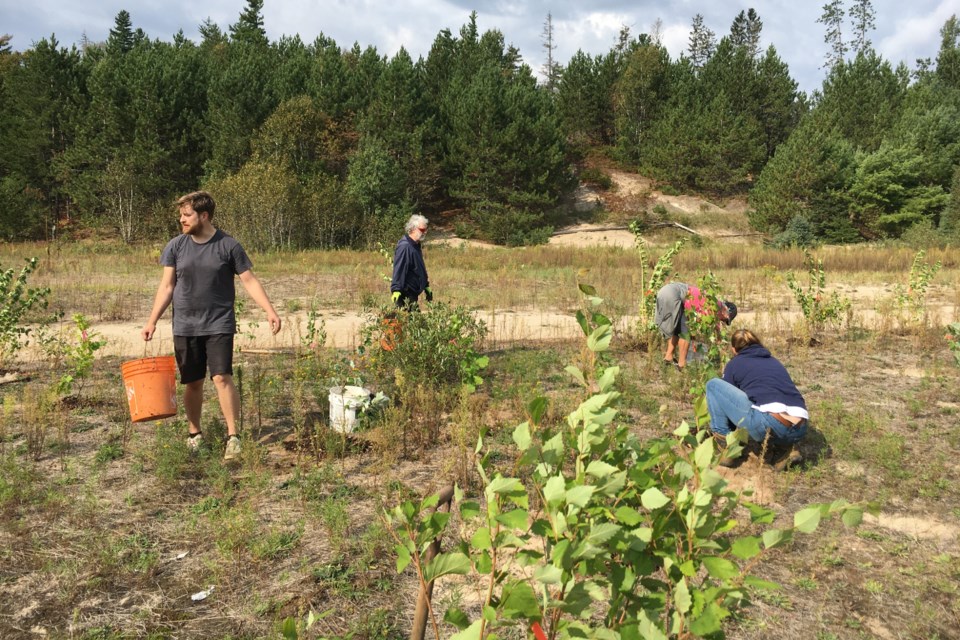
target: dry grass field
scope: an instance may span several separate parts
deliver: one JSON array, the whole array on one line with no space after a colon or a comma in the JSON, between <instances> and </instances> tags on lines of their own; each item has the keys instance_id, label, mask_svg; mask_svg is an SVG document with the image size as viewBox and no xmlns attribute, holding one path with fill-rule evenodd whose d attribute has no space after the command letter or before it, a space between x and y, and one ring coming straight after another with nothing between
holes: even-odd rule
<instances>
[{"instance_id":1,"label":"dry grass field","mask_svg":"<svg viewBox=\"0 0 960 640\"><path fill-rule=\"evenodd\" d=\"M41 258L30 285L51 287L50 308L65 315L45 330L62 344L75 344L71 314L84 314L92 332L106 340L88 376L68 393L51 392L71 366L63 349L31 347L4 365L0 415L0 638L280 638L283 621L316 613L323 617L300 638L407 638L417 586L409 571L397 576L392 543L379 513L403 499L436 491L450 480L477 491L472 449L482 428L500 466L513 465L509 436L535 394L550 398L549 416L562 417L576 407L579 392L563 368L581 355L573 314L579 307L577 281L595 285L618 329L611 354L622 369L618 420L642 438L659 437L693 415L692 372L663 371L659 352L638 340L635 323L640 290L638 254L634 248L581 243L514 249L472 247L434 238L424 251L438 300L474 311L492 328L480 352L490 358L480 387L470 395L405 382L404 411L390 409L361 433L346 438L324 428L329 386L358 380L373 390L397 390L399 382L376 365L376 349L354 350L365 318L386 301L388 261L377 252L312 252L253 256L255 269L289 328L275 341L262 337L262 313L248 301L243 307L237 359L243 406L244 454L229 466L221 460L223 428L211 389L203 425L209 446L197 456L187 452L184 418L131 425L120 378L120 361L144 353L135 337L149 310L159 277L159 245L132 249L106 241L0 247L0 265L8 269L30 255ZM960 371L943 337L945 325L960 319L960 256L956 250L929 250L926 263L943 263L918 306L905 307L902 296L916 251L898 246L826 247L813 251L823 261L827 290L851 300L850 310L812 339L786 277L806 278L803 252L707 238L685 247L673 262L679 278L693 280L711 270L742 311L734 325L753 328L789 368L811 407L813 431L802 447L805 464L778 475L753 458L729 475L730 486L748 491L785 520L805 504L839 499L876 502L881 511L854 531L832 521L769 556L754 573L780 584L780 590L760 593L724 627L729 638L900 639L960 639ZM453 578L437 582L436 602L469 606L475 585ZM327 348L310 350L307 324L312 309L327 325ZM649 239L654 256L679 237L666 230Z\"/></svg>"}]
</instances>

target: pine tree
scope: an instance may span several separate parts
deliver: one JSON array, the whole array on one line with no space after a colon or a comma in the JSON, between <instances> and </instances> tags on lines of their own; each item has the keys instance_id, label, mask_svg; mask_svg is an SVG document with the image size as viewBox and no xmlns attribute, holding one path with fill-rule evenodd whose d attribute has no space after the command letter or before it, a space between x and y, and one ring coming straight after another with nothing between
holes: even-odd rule
<instances>
[{"instance_id":1,"label":"pine tree","mask_svg":"<svg viewBox=\"0 0 960 640\"><path fill-rule=\"evenodd\" d=\"M262 12L264 0L247 0L247 6L241 13L237 22L230 26L231 39L236 42L241 42L261 46L266 46L268 39L264 27Z\"/></svg>"},{"instance_id":2,"label":"pine tree","mask_svg":"<svg viewBox=\"0 0 960 640\"><path fill-rule=\"evenodd\" d=\"M936 75L946 86L956 89L960 89L960 23L956 15L952 15L944 24L940 31L941 37L941 46L937 56Z\"/></svg>"},{"instance_id":3,"label":"pine tree","mask_svg":"<svg viewBox=\"0 0 960 640\"><path fill-rule=\"evenodd\" d=\"M730 37L734 46L746 48L751 58L755 58L759 55L760 49L759 43L762 26L762 22L754 9L750 8L745 12L741 10L732 23Z\"/></svg>"},{"instance_id":4,"label":"pine tree","mask_svg":"<svg viewBox=\"0 0 960 640\"><path fill-rule=\"evenodd\" d=\"M871 42L868 36L869 32L876 28L875 15L871 0L854 0L849 12L849 16L852 23L852 49L855 54L860 53L871 47Z\"/></svg>"},{"instance_id":5,"label":"pine tree","mask_svg":"<svg viewBox=\"0 0 960 640\"><path fill-rule=\"evenodd\" d=\"M828 50L825 63L823 68L832 69L844 61L849 47L844 43L842 33L842 26L845 13L842 0L832 0L823 6L823 12L817 22L825 25L826 31L824 40L828 46Z\"/></svg>"},{"instance_id":6,"label":"pine tree","mask_svg":"<svg viewBox=\"0 0 960 640\"><path fill-rule=\"evenodd\" d=\"M546 54L546 60L543 66L542 71L545 81L546 88L551 94L557 90L557 86L561 72L561 67L554 57L557 46L554 40L554 29L552 19L552 14L548 12L544 25L542 36L542 47Z\"/></svg>"},{"instance_id":7,"label":"pine tree","mask_svg":"<svg viewBox=\"0 0 960 640\"><path fill-rule=\"evenodd\" d=\"M610 102L601 87L598 60L579 49L569 61L557 85L556 103L562 128L568 141L579 146L601 144L603 121L607 116Z\"/></svg>"},{"instance_id":8,"label":"pine tree","mask_svg":"<svg viewBox=\"0 0 960 640\"><path fill-rule=\"evenodd\" d=\"M689 39L689 51L691 61L695 70L699 71L703 67L713 54L716 48L715 33L705 25L703 15L698 13L694 17L692 22L691 33Z\"/></svg>"},{"instance_id":9,"label":"pine tree","mask_svg":"<svg viewBox=\"0 0 960 640\"><path fill-rule=\"evenodd\" d=\"M107 42L107 50L109 54L114 55L124 54L130 51L133 47L135 43L135 36L132 28L132 24L130 15L126 10L122 10L115 16L115 26L110 30Z\"/></svg>"}]
</instances>

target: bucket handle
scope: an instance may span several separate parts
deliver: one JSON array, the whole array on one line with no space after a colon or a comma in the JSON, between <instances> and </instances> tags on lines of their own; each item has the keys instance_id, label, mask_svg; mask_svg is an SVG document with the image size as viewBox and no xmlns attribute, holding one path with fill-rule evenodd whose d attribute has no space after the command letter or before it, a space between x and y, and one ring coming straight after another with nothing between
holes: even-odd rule
<instances>
[{"instance_id":1,"label":"bucket handle","mask_svg":"<svg viewBox=\"0 0 960 640\"><path fill-rule=\"evenodd\" d=\"M161 349L159 345L160 340L159 335L160 330L158 326L154 333L153 339L149 341L143 340L143 358L147 358L149 354L148 353L148 349L152 344L155 348L153 349L154 353L154 357L160 355Z\"/></svg>"}]
</instances>

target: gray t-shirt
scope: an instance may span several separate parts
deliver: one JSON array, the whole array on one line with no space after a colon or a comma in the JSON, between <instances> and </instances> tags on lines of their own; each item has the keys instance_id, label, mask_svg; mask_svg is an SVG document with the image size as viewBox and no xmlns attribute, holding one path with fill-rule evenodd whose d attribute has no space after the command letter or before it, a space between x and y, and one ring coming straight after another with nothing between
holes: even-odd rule
<instances>
[{"instance_id":1,"label":"gray t-shirt","mask_svg":"<svg viewBox=\"0 0 960 640\"><path fill-rule=\"evenodd\" d=\"M176 279L173 297L173 334L180 336L198 336L236 333L236 325L234 308L235 296L235 284L234 277L251 269L252 263L242 247L235 239L218 229L209 241L201 244L194 241L191 236L183 234L172 239L163 250L159 261L163 267L175 267Z\"/></svg>"}]
</instances>

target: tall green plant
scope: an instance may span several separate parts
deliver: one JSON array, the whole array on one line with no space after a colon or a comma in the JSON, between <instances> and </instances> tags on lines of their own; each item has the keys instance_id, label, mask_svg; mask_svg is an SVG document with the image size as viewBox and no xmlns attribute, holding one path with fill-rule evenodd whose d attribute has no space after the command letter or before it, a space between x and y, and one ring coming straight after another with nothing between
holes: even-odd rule
<instances>
[{"instance_id":1,"label":"tall green plant","mask_svg":"<svg viewBox=\"0 0 960 640\"><path fill-rule=\"evenodd\" d=\"M922 319L925 309L927 292L932 281L943 265L939 261L932 265L925 262L926 250L918 250L913 259L906 289L898 283L895 288L895 297L900 311L907 311L912 321L918 322Z\"/></svg>"},{"instance_id":2,"label":"tall green plant","mask_svg":"<svg viewBox=\"0 0 960 640\"><path fill-rule=\"evenodd\" d=\"M25 338L29 335L31 329L24 324L26 314L35 307L46 308L48 303L49 287L31 288L27 287L28 276L36 269L38 261L36 256L27 260L25 265L16 276L13 268L0 271L0 364L7 362L19 351Z\"/></svg>"},{"instance_id":3,"label":"tall green plant","mask_svg":"<svg viewBox=\"0 0 960 640\"><path fill-rule=\"evenodd\" d=\"M787 276L787 283L801 309L811 339L818 339L827 324L839 325L851 307L851 301L835 292L828 295L825 290L825 283L826 279L822 259L813 257L808 250L804 250L804 264L808 273L808 281L805 287L798 282L794 273L790 272Z\"/></svg>"},{"instance_id":4,"label":"tall green plant","mask_svg":"<svg viewBox=\"0 0 960 640\"><path fill-rule=\"evenodd\" d=\"M589 369L577 371L585 389L585 400L557 427L543 423L549 401L535 397L528 406L529 419L514 430L516 478L495 470L488 452L477 465L485 488L477 500L456 489L453 502L462 524L456 531L448 513L432 512L439 496L403 503L386 513L395 538L398 572L412 566L421 585L448 575L469 575L472 582L483 586L482 615L474 620L455 604L442 613L429 609L434 635L458 640L490 640L511 626L534 631L538 638L666 639L723 636L723 621L748 602L751 590L776 588L775 584L752 575L757 565L772 550L789 542L796 533L813 533L824 516L839 515L848 526L860 523L862 509L843 500L809 506L795 513L791 528L768 528L760 536L743 531L735 516L740 507L746 508L754 525L772 524L775 514L731 492L717 470L713 438L682 423L671 436L642 442L625 426L616 426L619 366L610 366L595 375ZM601 322L587 336L586 347L597 356L609 349L609 325ZM426 561L425 552L433 540L457 538L449 550ZM446 625L452 625L460 631L450 636ZM729 437L730 447L737 447L736 436ZM482 437L476 451L484 451Z\"/></svg>"},{"instance_id":5,"label":"tall green plant","mask_svg":"<svg viewBox=\"0 0 960 640\"><path fill-rule=\"evenodd\" d=\"M637 220L630 223L630 229L634 236L640 258L640 282L642 294L639 309L639 317L637 327L640 334L656 332L657 328L654 322L656 299L656 294L673 271L673 259L680 251L684 244L684 240L679 240L658 258L648 276L647 270L650 259L645 242L641 236L642 226Z\"/></svg>"}]
</instances>

